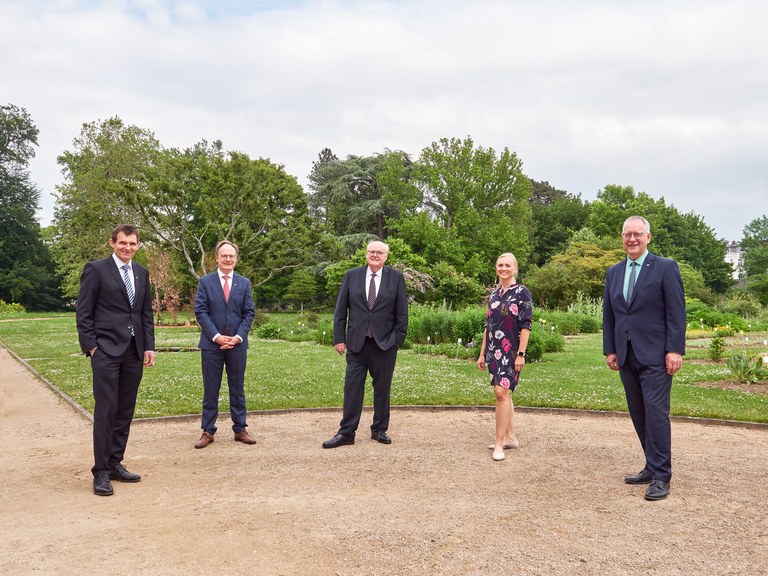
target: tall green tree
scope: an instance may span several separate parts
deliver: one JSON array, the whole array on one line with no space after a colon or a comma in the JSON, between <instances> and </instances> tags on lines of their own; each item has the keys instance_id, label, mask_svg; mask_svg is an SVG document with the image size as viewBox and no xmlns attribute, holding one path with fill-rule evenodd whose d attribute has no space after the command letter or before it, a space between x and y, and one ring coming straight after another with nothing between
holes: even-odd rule
<instances>
[{"instance_id":1,"label":"tall green tree","mask_svg":"<svg viewBox=\"0 0 768 576\"><path fill-rule=\"evenodd\" d=\"M531 263L541 267L556 254L564 251L573 235L586 224L590 211L590 204L582 201L579 195L575 196L553 187L547 182L539 182L531 180L532 188L531 207L535 230L531 239Z\"/></svg>"},{"instance_id":2,"label":"tall green tree","mask_svg":"<svg viewBox=\"0 0 768 576\"><path fill-rule=\"evenodd\" d=\"M0 300L22 304L28 310L53 310L63 306L55 269L47 244L43 241L40 226L34 217L39 207L40 192L37 186L31 181L28 169L29 161L34 157L39 132L26 109L13 105L2 105L0 109Z\"/></svg>"},{"instance_id":3,"label":"tall green tree","mask_svg":"<svg viewBox=\"0 0 768 576\"><path fill-rule=\"evenodd\" d=\"M405 175L411 163L407 154L399 151L388 151L370 156L349 155L345 160L340 160L328 149L324 149L313 166L309 179L311 192L309 202L313 215L321 219L335 235L341 237L359 234L368 234L384 240L389 235L388 222L400 213L399 203L405 184Z\"/></svg>"},{"instance_id":4,"label":"tall green tree","mask_svg":"<svg viewBox=\"0 0 768 576\"><path fill-rule=\"evenodd\" d=\"M587 226L599 236L619 238L624 220L631 215L639 215L645 217L651 224L652 239L650 248L654 253L688 263L701 273L707 286L716 293L724 293L732 284L730 267L724 259L728 243L716 238L713 229L705 224L701 217L693 213L681 214L675 207L667 205L664 198L655 199L643 192L637 194L631 186L608 185L598 195L598 200L592 203Z\"/></svg>"},{"instance_id":5,"label":"tall green tree","mask_svg":"<svg viewBox=\"0 0 768 576\"><path fill-rule=\"evenodd\" d=\"M311 304L317 299L318 293L318 284L316 276L307 269L302 269L294 271L290 278L290 282L283 296L285 300L298 304L303 312L305 304Z\"/></svg>"},{"instance_id":6,"label":"tall green tree","mask_svg":"<svg viewBox=\"0 0 768 576\"><path fill-rule=\"evenodd\" d=\"M72 150L59 156L66 181L59 187L60 197L56 212L57 240L57 263L67 277L68 294L77 295L79 273L85 261L105 255L110 230L118 221L130 222L142 229L142 240L172 251L188 272L187 286L216 267L212 251L218 239L226 238L238 244L241 250L238 271L250 278L254 287L263 289L264 285L318 260L327 243L309 216L306 197L295 177L286 174L283 167L264 159L252 159L245 153L224 151L221 142L202 142L186 150L164 149L151 133L115 118L85 125Z\"/></svg>"},{"instance_id":7,"label":"tall green tree","mask_svg":"<svg viewBox=\"0 0 768 576\"><path fill-rule=\"evenodd\" d=\"M764 215L748 223L743 230L743 237L740 243L741 247L744 270L748 277L760 275L768 271L768 216Z\"/></svg>"},{"instance_id":8,"label":"tall green tree","mask_svg":"<svg viewBox=\"0 0 768 576\"><path fill-rule=\"evenodd\" d=\"M266 159L252 159L244 153L230 152L227 158L216 158L211 176L205 183L200 204L201 214L210 228L214 239L227 238L238 244L241 252L238 270L249 277L256 288L279 275L290 275L293 271L321 260L324 248L324 238L309 216L306 195L294 176L288 175L283 166L274 164Z\"/></svg>"},{"instance_id":9,"label":"tall green tree","mask_svg":"<svg viewBox=\"0 0 768 576\"><path fill-rule=\"evenodd\" d=\"M546 308L563 308L576 300L578 294L582 293L594 299L603 297L606 270L626 256L622 248L618 246L608 250L603 243L583 241L577 236L570 242L566 251L555 255L543 266L530 269L521 280L530 289L537 304Z\"/></svg>"},{"instance_id":10,"label":"tall green tree","mask_svg":"<svg viewBox=\"0 0 768 576\"><path fill-rule=\"evenodd\" d=\"M73 141L73 149L64 152L57 158L65 180L57 187L58 195L54 220L56 231L54 254L58 270L63 277L63 289L66 295L75 297L79 289L79 277L83 266L87 261L106 256L109 252L108 240L115 225L125 223L142 226L136 206L136 199L146 193L150 171L159 161L160 145L152 133L135 126L125 125L121 119L115 117L104 121L99 121L83 124L80 135ZM142 233L142 243L148 239Z\"/></svg>"},{"instance_id":11,"label":"tall green tree","mask_svg":"<svg viewBox=\"0 0 768 576\"><path fill-rule=\"evenodd\" d=\"M503 252L511 251L515 253L521 266L526 266L530 252L530 239L533 224L529 200L531 196L531 183L522 171L522 161L506 148L499 154L492 148L476 147L472 139L468 136L465 140L444 138L423 149L413 171L413 178L421 194L421 205L416 213L405 217L398 224L399 234L408 242L417 243L425 238L411 237L424 228L430 236L438 232L442 239L441 245L442 253L435 253L430 261L445 261L466 275L487 282L494 274L487 264Z\"/></svg>"},{"instance_id":12,"label":"tall green tree","mask_svg":"<svg viewBox=\"0 0 768 576\"><path fill-rule=\"evenodd\" d=\"M744 229L741 244L743 263L747 278L747 289L757 297L763 305L768 304L768 216L764 215L749 223Z\"/></svg>"}]
</instances>

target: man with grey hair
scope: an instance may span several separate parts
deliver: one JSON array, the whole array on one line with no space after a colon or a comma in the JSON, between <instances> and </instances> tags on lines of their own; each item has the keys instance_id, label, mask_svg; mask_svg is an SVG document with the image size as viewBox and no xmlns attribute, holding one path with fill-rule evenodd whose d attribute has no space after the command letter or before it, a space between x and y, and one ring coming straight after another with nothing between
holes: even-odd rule
<instances>
[{"instance_id":1,"label":"man with grey hair","mask_svg":"<svg viewBox=\"0 0 768 576\"><path fill-rule=\"evenodd\" d=\"M323 443L323 448L333 448L354 443L356 432L362 412L366 377L369 372L372 378L374 398L374 413L371 428L371 438L383 444L391 444L391 439L387 433L390 415L390 394L392 378L398 349L404 342L407 333L408 311L407 295L403 273L385 265L389 250L388 245L380 241L373 241L368 244L366 253L367 265L349 270L345 275L338 295L334 316L334 343L336 351L341 355L347 352L347 364L345 378L343 415L337 435Z\"/></svg>"},{"instance_id":2,"label":"man with grey hair","mask_svg":"<svg viewBox=\"0 0 768 576\"><path fill-rule=\"evenodd\" d=\"M673 375L680 370L685 349L686 311L683 283L677 262L653 254L646 249L651 239L650 223L642 216L630 216L623 224L622 241L628 258L608 269L604 294L603 317L603 349L608 367L619 372L624 387L631 419L645 455L645 466L637 475L624 477L627 484L650 484L644 496L648 500L659 500L667 497L671 475L671 449L670 394Z\"/></svg>"}]
</instances>

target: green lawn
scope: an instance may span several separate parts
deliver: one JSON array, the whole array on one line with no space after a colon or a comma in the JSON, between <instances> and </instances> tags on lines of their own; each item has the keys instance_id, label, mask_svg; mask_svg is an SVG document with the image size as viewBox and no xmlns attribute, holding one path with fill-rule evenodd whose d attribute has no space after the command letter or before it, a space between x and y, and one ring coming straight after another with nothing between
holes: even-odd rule
<instances>
[{"instance_id":1,"label":"green lawn","mask_svg":"<svg viewBox=\"0 0 768 576\"><path fill-rule=\"evenodd\" d=\"M285 408L342 406L344 361L330 346L306 342L260 340L253 338L251 342L246 381L248 410ZM526 367L514 397L516 405L618 411L626 411L626 403L618 374L607 369L601 351L601 334L568 337L564 352L546 355L544 361ZM48 319L29 317L0 322L0 341L90 412L93 407L89 361L79 352L73 314ZM156 328L158 353L156 366L146 371L140 390L136 418L200 413L202 389L199 352L193 351L199 335L196 327ZM399 354L392 390L392 405L493 405L493 396L486 374L479 371L473 362L418 354L405 350ZM768 423L768 396L696 386L698 382L730 379L726 364L697 364L688 362L675 378L672 394L672 414ZM702 345L690 346L690 357L703 359ZM229 410L225 384L222 389L221 410ZM184 351L169 351L174 348L188 348Z\"/></svg>"}]
</instances>

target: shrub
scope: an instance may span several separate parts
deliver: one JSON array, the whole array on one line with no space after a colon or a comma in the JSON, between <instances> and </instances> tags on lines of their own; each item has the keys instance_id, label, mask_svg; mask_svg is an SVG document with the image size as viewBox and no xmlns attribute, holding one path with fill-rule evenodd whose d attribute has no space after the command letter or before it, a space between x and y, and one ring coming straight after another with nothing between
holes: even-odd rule
<instances>
[{"instance_id":1,"label":"shrub","mask_svg":"<svg viewBox=\"0 0 768 576\"><path fill-rule=\"evenodd\" d=\"M313 311L305 311L303 315L304 320L307 325L311 327L315 327L320 320L320 316L317 312Z\"/></svg>"},{"instance_id":2,"label":"shrub","mask_svg":"<svg viewBox=\"0 0 768 576\"><path fill-rule=\"evenodd\" d=\"M24 313L27 311L22 304L16 303L7 303L2 299L0 299L0 314L13 314Z\"/></svg>"},{"instance_id":3,"label":"shrub","mask_svg":"<svg viewBox=\"0 0 768 576\"><path fill-rule=\"evenodd\" d=\"M697 299L691 299L686 302L688 324L691 328L712 329L719 326L728 326L737 331L746 331L748 328L748 322L736 314L716 311Z\"/></svg>"},{"instance_id":4,"label":"shrub","mask_svg":"<svg viewBox=\"0 0 768 576\"><path fill-rule=\"evenodd\" d=\"M454 327L456 313L446 309L423 305L411 305L409 312L408 338L413 342L426 344L428 337L431 344L454 343L459 336L455 336Z\"/></svg>"},{"instance_id":5,"label":"shrub","mask_svg":"<svg viewBox=\"0 0 768 576\"><path fill-rule=\"evenodd\" d=\"M256 332L257 337L267 339L276 339L280 338L280 333L281 329L280 325L274 323L268 322L257 327Z\"/></svg>"},{"instance_id":6,"label":"shrub","mask_svg":"<svg viewBox=\"0 0 768 576\"><path fill-rule=\"evenodd\" d=\"M599 320L602 318L603 298L592 298L580 291L576 294L576 300L567 306L567 313L590 316Z\"/></svg>"},{"instance_id":7,"label":"shrub","mask_svg":"<svg viewBox=\"0 0 768 576\"><path fill-rule=\"evenodd\" d=\"M718 362L723 358L726 347L726 345L724 337L718 333L716 329L714 336L711 341L708 350L708 354L711 360Z\"/></svg>"},{"instance_id":8,"label":"shrub","mask_svg":"<svg viewBox=\"0 0 768 576\"><path fill-rule=\"evenodd\" d=\"M740 290L734 290L724 299L717 306L720 311L726 313L734 314L744 318L753 318L758 316L761 311L761 305L758 299L750 293Z\"/></svg>"},{"instance_id":9,"label":"shrub","mask_svg":"<svg viewBox=\"0 0 768 576\"><path fill-rule=\"evenodd\" d=\"M539 323L534 323L529 337L529 341L526 353L526 360L536 361L541 359L544 353L560 352L564 350L565 342L563 335L556 330L551 330L551 327L544 326Z\"/></svg>"},{"instance_id":10,"label":"shrub","mask_svg":"<svg viewBox=\"0 0 768 576\"><path fill-rule=\"evenodd\" d=\"M252 328L255 328L261 326L270 322L270 318L269 314L261 310L256 309L254 317L252 324Z\"/></svg>"},{"instance_id":11,"label":"shrub","mask_svg":"<svg viewBox=\"0 0 768 576\"><path fill-rule=\"evenodd\" d=\"M454 330L456 339L460 338L466 343L475 342L479 344L482 340L482 335L485 327L486 313L486 309L478 307L470 307L455 313L455 319Z\"/></svg>"},{"instance_id":12,"label":"shrub","mask_svg":"<svg viewBox=\"0 0 768 576\"><path fill-rule=\"evenodd\" d=\"M751 384L768 379L768 371L763 365L763 359L759 356L752 361L744 352L732 352L727 363L729 369L739 382Z\"/></svg>"}]
</instances>

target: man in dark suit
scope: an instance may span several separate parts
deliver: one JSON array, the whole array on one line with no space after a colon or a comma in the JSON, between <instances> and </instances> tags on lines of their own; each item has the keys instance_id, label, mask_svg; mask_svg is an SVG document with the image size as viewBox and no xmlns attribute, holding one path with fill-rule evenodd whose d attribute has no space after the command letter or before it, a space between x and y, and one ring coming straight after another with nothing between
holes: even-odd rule
<instances>
[{"instance_id":1,"label":"man in dark suit","mask_svg":"<svg viewBox=\"0 0 768 576\"><path fill-rule=\"evenodd\" d=\"M650 484L645 494L646 500L659 500L667 497L671 475L671 451L670 394L673 375L680 370L685 349L686 313L683 281L676 261L651 254L647 248L651 238L649 221L639 216L631 216L624 223L622 233L623 244L628 258L608 269L604 294L603 325L603 347L608 368L619 371L624 388L631 418L645 455L645 466L637 475L625 477L625 482L631 484Z\"/></svg>"},{"instance_id":2,"label":"man in dark suit","mask_svg":"<svg viewBox=\"0 0 768 576\"><path fill-rule=\"evenodd\" d=\"M201 330L199 345L201 350L203 383L204 387L202 422L202 434L194 448L204 448L213 442L217 428L218 404L223 370L226 366L230 402L230 412L233 423L234 440L250 445L255 444L255 440L247 432L244 384L248 344L248 336L255 314L255 309L250 280L234 272L239 252L238 246L223 239L217 244L215 252L218 270L200 278L195 301L195 315Z\"/></svg>"},{"instance_id":3,"label":"man in dark suit","mask_svg":"<svg viewBox=\"0 0 768 576\"><path fill-rule=\"evenodd\" d=\"M334 343L336 351L341 355L347 352L347 365L345 379L343 415L337 435L323 443L323 448L333 448L344 445L354 444L355 435L360 419L363 406L365 379L371 373L374 395L374 414L371 429L371 438L383 444L391 444L391 439L387 433L390 415L390 390L398 348L405 342L408 319L408 305L404 277L399 271L385 265L389 249L386 243L375 241L368 244L366 257L368 265L352 269L345 274L337 300L334 316Z\"/></svg>"},{"instance_id":4,"label":"man in dark suit","mask_svg":"<svg viewBox=\"0 0 768 576\"><path fill-rule=\"evenodd\" d=\"M87 263L82 272L76 310L76 321L81 349L90 358L93 377L94 410L93 441L95 462L92 469L94 494L108 496L113 494L112 480L127 482L139 482L141 477L129 471L122 465L144 366L152 366L155 360L153 318L148 270L131 260L140 246L138 229L129 225L120 225L113 229L109 243L114 253L105 259Z\"/></svg>"}]
</instances>

